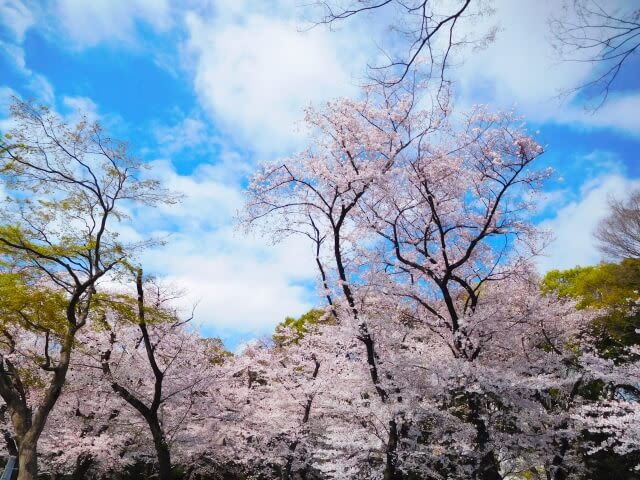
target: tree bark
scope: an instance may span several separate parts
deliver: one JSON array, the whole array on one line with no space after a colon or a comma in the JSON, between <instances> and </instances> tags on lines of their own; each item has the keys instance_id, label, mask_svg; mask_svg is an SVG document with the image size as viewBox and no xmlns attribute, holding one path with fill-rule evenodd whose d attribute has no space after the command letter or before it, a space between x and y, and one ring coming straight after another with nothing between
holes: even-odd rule
<instances>
[{"instance_id":1,"label":"tree bark","mask_svg":"<svg viewBox=\"0 0 640 480\"><path fill-rule=\"evenodd\" d=\"M19 472L16 480L37 480L38 471L37 458L37 439L23 439L19 442L18 451L18 458Z\"/></svg>"},{"instance_id":2,"label":"tree bark","mask_svg":"<svg viewBox=\"0 0 640 480\"><path fill-rule=\"evenodd\" d=\"M156 415L153 415L147 419L152 435L158 461L158 476L159 480L171 480L173 477L171 464L170 451L162 428Z\"/></svg>"},{"instance_id":3,"label":"tree bark","mask_svg":"<svg viewBox=\"0 0 640 480\"><path fill-rule=\"evenodd\" d=\"M282 478L285 480L290 480L292 477L292 469L296 451L299 444L299 439L295 439L289 446L290 453L289 453ZM306 402L301 423L304 425L308 423L310 417L314 396L310 396ZM314 369L312 375L312 379L316 380L320 367L320 363L314 353L312 356L314 363Z\"/></svg>"},{"instance_id":4,"label":"tree bark","mask_svg":"<svg viewBox=\"0 0 640 480\"><path fill-rule=\"evenodd\" d=\"M53 377L44 393L43 398L38 407L34 409L28 405L25 390L19 372L8 359L4 359L0 364L0 395L6 403L9 411L17 445L19 469L18 480L36 480L38 471L37 462L37 444L47 420L61 393L67 374L76 328L72 326L65 336L60 353L58 365L51 368L49 364L42 367L53 372Z\"/></svg>"},{"instance_id":5,"label":"tree bark","mask_svg":"<svg viewBox=\"0 0 640 480\"><path fill-rule=\"evenodd\" d=\"M77 458L75 467L70 480L84 480L92 466L93 462L93 457L89 454L82 454Z\"/></svg>"},{"instance_id":6,"label":"tree bark","mask_svg":"<svg viewBox=\"0 0 640 480\"><path fill-rule=\"evenodd\" d=\"M568 477L568 472L566 467L564 464L564 457L566 453L569 448L569 443L566 438L562 438L559 443L554 441L554 445L557 447L557 452L554 456L550 468L548 469L549 473L548 477L553 480L566 480ZM564 423L564 428L566 428L566 423Z\"/></svg>"}]
</instances>

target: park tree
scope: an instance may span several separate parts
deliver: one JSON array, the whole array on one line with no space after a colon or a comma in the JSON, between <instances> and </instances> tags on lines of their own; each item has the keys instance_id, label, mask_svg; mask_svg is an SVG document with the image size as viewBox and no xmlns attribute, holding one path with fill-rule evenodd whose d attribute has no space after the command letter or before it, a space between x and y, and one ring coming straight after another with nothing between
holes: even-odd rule
<instances>
[{"instance_id":1,"label":"park tree","mask_svg":"<svg viewBox=\"0 0 640 480\"><path fill-rule=\"evenodd\" d=\"M118 221L123 219L124 203L154 204L171 200L155 181L141 178L142 164L130 154L125 143L109 138L98 124L83 120L71 126L49 109L16 100L10 109L15 127L9 132L10 144L0 155L0 173L7 196L1 208L0 245L3 292L3 338L0 367L0 395L7 405L17 445L21 480L37 478L37 445L47 420L63 389L77 335L89 319L100 280L113 275L149 242L129 243L118 239ZM26 343L16 341L16 335L33 335L33 341ZM40 298L39 302L25 301L28 295Z\"/></svg>"},{"instance_id":2,"label":"park tree","mask_svg":"<svg viewBox=\"0 0 640 480\"><path fill-rule=\"evenodd\" d=\"M482 478L478 466L484 453L476 448L478 426L467 398L475 394L483 406L483 420L487 442L495 451L500 478L518 475L533 478L567 479L570 471L582 471L579 455L580 429L574 415L582 415L581 405L584 399L581 385L590 384L591 373L577 365L572 341L590 314L575 309L575 301L540 294L538 283L523 277L488 283L475 312L467 317L470 324L491 333L492 339L485 339L482 351L473 362L452 356L448 344L424 322L416 321L403 301L394 305L384 295L362 312L376 341L380 371L385 375L385 388L391 398L382 403L372 382L356 325L346 321L313 324L297 341L281 346L252 346L229 363L230 375L225 395L236 396L229 404L228 418L218 427L224 434L227 458L265 476L291 478L302 475L326 478L385 478L388 454L393 447L397 478ZM398 438L389 437L388 418L397 418ZM390 438L398 443L389 445Z\"/></svg>"},{"instance_id":3,"label":"park tree","mask_svg":"<svg viewBox=\"0 0 640 480\"><path fill-rule=\"evenodd\" d=\"M207 439L216 435L218 410L214 391L222 386L222 365L231 357L218 339L203 338L190 325L190 318L181 314L173 305L176 292L153 279L143 281L142 305L138 305L136 271L131 282L95 294L92 313L87 324L76 337L76 345L63 392L48 422L41 439L41 462L51 474L81 478L91 475L102 478L120 475L178 478L196 468L201 457L217 454L214 444Z\"/></svg>"},{"instance_id":4,"label":"park tree","mask_svg":"<svg viewBox=\"0 0 640 480\"><path fill-rule=\"evenodd\" d=\"M286 317L284 321L277 325L272 337L275 344L282 347L289 345L293 343L298 343L315 325L322 324L330 324L335 322L335 319L323 309L318 308L314 308L303 314L299 318L291 317Z\"/></svg>"},{"instance_id":5,"label":"park tree","mask_svg":"<svg viewBox=\"0 0 640 480\"><path fill-rule=\"evenodd\" d=\"M227 413L221 420L219 428L224 433L223 452L228 462L244 465L249 472L269 478L292 478L296 475L309 473L315 446L311 440L310 422L316 394L321 390L318 377L321 366L320 360L309 346L308 336L315 328L310 326L306 335L284 346L275 344L270 347L264 344L251 345L227 364L226 388L216 395L225 399Z\"/></svg>"},{"instance_id":6,"label":"park tree","mask_svg":"<svg viewBox=\"0 0 640 480\"><path fill-rule=\"evenodd\" d=\"M290 159L264 164L251 181L245 219L248 225L255 225L264 219L269 219L268 225L278 237L301 233L314 240L316 250L324 244L329 252L333 278L329 280L322 261L317 261L327 299L339 294L346 302L347 310L341 314L334 308L334 314L340 321L344 315L357 325L359 338L366 351L371 380L381 401L385 402L389 394L381 387L374 342L365 320L359 313L359 302L352 279L357 265L350 256L359 240L352 219L360 205L361 199L375 183L388 174L394 164L410 146L438 127L443 119L443 111L435 108L432 113L414 111L415 90L406 92L399 87L371 90L364 100L358 101L343 99L330 103L325 111L308 110L307 122L317 135L310 149Z\"/></svg>"},{"instance_id":7,"label":"park tree","mask_svg":"<svg viewBox=\"0 0 640 480\"><path fill-rule=\"evenodd\" d=\"M404 305L405 315L430 326L431 332L444 340L450 355L473 366L496 332L482 324L470 324L484 290L493 282L529 277L528 260L537 252L539 235L526 217L533 196L548 173L531 169L530 165L542 152L542 148L520 128L521 121L511 114L494 114L478 107L460 122L448 122L447 109L421 109L425 99L417 99L417 90L404 87L370 89L364 101L339 100L318 111L308 111L307 122L317 132L311 147L295 157L264 164L250 185L246 220L252 225L262 223L278 237L292 233L323 239L323 263L332 269L321 274L323 287L333 298L338 322L352 322L355 339L361 342L375 394L387 419L382 422L387 435L383 479L399 477L398 452L400 425L405 412L394 393L400 377L380 366L395 363L384 356L392 347L385 347L385 338L392 335L390 326L379 319L387 315L381 305ZM475 446L481 453L476 470L482 479L499 478L497 457L488 435L481 394L467 396L476 431Z\"/></svg>"},{"instance_id":8,"label":"park tree","mask_svg":"<svg viewBox=\"0 0 640 480\"><path fill-rule=\"evenodd\" d=\"M545 275L542 284L543 292L554 292L562 298L576 299L578 309L594 309L599 311L599 315L595 318L590 327L590 333L600 354L608 358L616 358L624 353L626 349L640 342L638 331L640 324L639 312L637 308L640 285L640 260L628 258L618 263L604 263L592 266L580 267L562 271L554 269Z\"/></svg>"},{"instance_id":9,"label":"park tree","mask_svg":"<svg viewBox=\"0 0 640 480\"><path fill-rule=\"evenodd\" d=\"M82 346L77 354L79 362L75 369L90 369L84 377L92 382L86 386L100 392L110 389L119 400L112 403L125 403L145 426L151 438L156 460L158 478L168 480L174 477L171 457L173 448L178 442L189 443L183 435L193 418L212 406L207 400L207 394L215 377L215 367L224 362L227 355L220 345L202 338L195 332L187 329L192 316L182 316L171 303L179 295L156 280L143 278L142 270L138 269L134 274L135 294L126 290L122 293L110 292L96 299L96 317L92 325L78 339ZM189 451L185 444L181 453Z\"/></svg>"},{"instance_id":10,"label":"park tree","mask_svg":"<svg viewBox=\"0 0 640 480\"><path fill-rule=\"evenodd\" d=\"M609 201L609 211L606 217L600 221L594 234L599 244L598 246L602 254L607 258L618 260L627 258L640 259L640 188L630 191L628 198L624 200L619 200L612 197Z\"/></svg>"},{"instance_id":11,"label":"park tree","mask_svg":"<svg viewBox=\"0 0 640 480\"><path fill-rule=\"evenodd\" d=\"M607 395L602 387L606 373L581 362L591 346L579 342L596 315L590 310L575 310L578 299L548 290L542 294L531 262L544 244L545 236L530 222L534 199L549 172L532 167L544 150L523 130L522 121L511 113L494 114L479 106L453 122L432 110L420 111L414 90L370 89L364 101L340 100L307 116L316 135L309 149L294 157L264 164L250 185L246 219L271 231L277 237L299 233L309 238L319 260L319 284L337 321L335 341L353 362L340 370L344 354L321 359L322 346L310 347L323 366L320 375L331 373L333 391L316 394L309 424L320 418L334 418L329 429L371 453L367 460L354 455L333 436L307 438L336 461L332 475L339 476L340 465L373 478L394 479L413 471L423 475L450 478L502 479L514 474L565 480L585 466L576 453L587 440L579 433L583 404L600 405ZM442 449L457 453L452 457L430 458L420 447L425 438L446 440L448 431L464 432L457 440L442 441ZM367 365L368 378L368 392L357 365ZM450 375L442 373L443 359ZM318 462L317 469L329 464Z\"/></svg>"}]
</instances>

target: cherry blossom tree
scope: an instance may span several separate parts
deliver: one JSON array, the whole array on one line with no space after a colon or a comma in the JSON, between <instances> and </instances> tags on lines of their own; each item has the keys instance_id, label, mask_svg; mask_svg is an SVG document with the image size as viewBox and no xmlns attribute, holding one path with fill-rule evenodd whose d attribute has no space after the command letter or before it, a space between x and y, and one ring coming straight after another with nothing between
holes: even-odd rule
<instances>
[{"instance_id":1,"label":"cherry blossom tree","mask_svg":"<svg viewBox=\"0 0 640 480\"><path fill-rule=\"evenodd\" d=\"M481 351L484 332L466 327L464 316L474 311L485 283L519 273L527 256L524 247L535 248L535 230L524 218L530 198L546 174L530 171L529 166L543 149L527 136L511 114L492 115L480 107L471 112L461 125L447 120L448 109L419 109L424 100L416 97L416 88L371 89L364 101L342 100L329 105L325 110L308 112L307 120L318 133L311 149L291 159L264 165L249 187L247 222L256 223L268 216L270 229L277 235L299 233L329 241L328 255L333 266L334 295L342 295L348 305L347 314L358 326L357 337L365 347L371 380L382 403L390 401L389 390L396 389L392 374L379 372L380 352L376 351L375 340L364 317L371 298L388 295L419 307L415 318L432 323L434 332L446 339L453 356L473 361ZM397 417L389 418L385 478L395 478L398 437ZM482 450L484 428L478 419L478 442ZM485 462L493 463L494 479L497 474L496 463L489 453ZM327 284L327 275L322 271L323 283Z\"/></svg>"},{"instance_id":2,"label":"cherry blossom tree","mask_svg":"<svg viewBox=\"0 0 640 480\"><path fill-rule=\"evenodd\" d=\"M119 294L113 293L99 299L94 326L80 337L83 347L78 355L83 368L92 368L93 376L99 371L98 380L88 377L94 385L101 382L102 387L94 387L99 391L110 390L120 399L114 403L125 403L125 409L133 409L138 417L137 423L142 422L150 433L158 467L158 476L162 479L172 479L171 447L185 440L181 436L192 416L202 410L210 382L215 378L213 370L224 358L224 351L213 342L204 340L195 332L188 331L186 327L191 318L182 318L170 303L177 295L155 281L144 282L140 268L135 275L136 297L127 293Z\"/></svg>"},{"instance_id":3,"label":"cherry blossom tree","mask_svg":"<svg viewBox=\"0 0 640 480\"><path fill-rule=\"evenodd\" d=\"M517 473L565 480L579 467L576 446L585 441L574 418L581 406L601 401L584 393L602 380L584 368L574 348L593 317L591 312L576 312L575 302L541 293L530 262L544 244L544 236L530 222L534 198L549 172L531 169L543 149L525 132L521 119L509 113L493 114L478 106L462 118L422 111L414 90L369 90L364 101L343 100L309 113L307 119L316 132L311 148L295 157L264 165L251 182L245 220L251 225L262 225L278 238L294 233L308 236L317 255L321 287L343 334L332 338L336 345L349 345L349 334L364 347L362 354L349 354L367 365L373 394L362 404L356 400L367 389L361 382L343 383L344 402L325 393L315 396L316 410L327 401L316 415L333 416L332 428L344 439L351 439L347 432L359 432L360 445L368 452L382 452L377 469L374 462L334 463L333 476L348 465L370 478L398 478L411 470L432 477L498 479ZM458 459L430 456L419 448L430 423L443 427L430 433L431 440L442 439L442 452L455 446ZM335 386L341 383L339 354L321 370L330 373ZM338 438L323 443L335 447L328 457L339 458ZM317 349L307 348L318 358L330 346ZM453 442L444 432L464 432ZM363 441L371 433L380 443ZM442 374L443 360L452 374Z\"/></svg>"},{"instance_id":4,"label":"cherry blossom tree","mask_svg":"<svg viewBox=\"0 0 640 480\"><path fill-rule=\"evenodd\" d=\"M370 331L375 337L380 370L385 376L384 388L390 396L383 402L371 380L365 351L361 347L357 325L346 321L312 324L302 337L292 331L293 342L272 347L254 346L228 364L235 387L225 393L236 398L228 404L230 416L217 427L225 433L224 448L230 461L247 465L247 471L264 473L268 477L294 478L298 475L316 475L322 478L384 478L388 473L387 459L392 447L398 477L417 474L430 478L481 478L478 469L487 450L492 449L500 478L518 474L562 479L571 471L583 471L583 460L574 453L583 442L576 418L586 401L583 390L594 377L579 365L572 343L591 315L575 309L576 303L541 294L534 278L489 283L475 313L468 316L469 324L493 333L474 361L452 356L450 346L423 322L417 322L405 304L398 303L395 310L384 295L375 308L370 306L365 313ZM469 399L475 397L482 414L485 450L477 448L478 422ZM398 433L395 445L389 445L388 418L396 418ZM279 339L285 338L283 330L278 330Z\"/></svg>"}]
</instances>

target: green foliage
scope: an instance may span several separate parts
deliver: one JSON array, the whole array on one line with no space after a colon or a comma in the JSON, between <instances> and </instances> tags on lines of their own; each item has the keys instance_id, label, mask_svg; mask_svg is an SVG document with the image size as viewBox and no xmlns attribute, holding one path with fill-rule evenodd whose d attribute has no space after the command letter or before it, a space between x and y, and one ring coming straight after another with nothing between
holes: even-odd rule
<instances>
[{"instance_id":1,"label":"green foliage","mask_svg":"<svg viewBox=\"0 0 640 480\"><path fill-rule=\"evenodd\" d=\"M297 344L302 337L309 331L309 327L320 324L335 324L335 318L332 316L327 316L325 311L321 309L312 309L298 318L288 317L276 327L275 331L272 337L275 344L280 347L286 346L292 344Z\"/></svg>"},{"instance_id":2,"label":"green foliage","mask_svg":"<svg viewBox=\"0 0 640 480\"><path fill-rule=\"evenodd\" d=\"M545 294L553 290L562 298L573 298L579 300L578 308L609 308L628 310L629 300L637 298L640 285L640 259L626 259L619 263L604 263L595 266L579 267L563 271L557 270L550 271L544 278L542 282L542 289Z\"/></svg>"},{"instance_id":3,"label":"green foliage","mask_svg":"<svg viewBox=\"0 0 640 480\"><path fill-rule=\"evenodd\" d=\"M25 274L11 273L0 273L0 326L17 325L28 330L40 332L50 332L62 334L66 333L67 325L65 311L67 304L67 299L62 292L52 290L36 283Z\"/></svg>"},{"instance_id":4,"label":"green foliage","mask_svg":"<svg viewBox=\"0 0 640 480\"><path fill-rule=\"evenodd\" d=\"M220 338L202 338L201 341L205 343L207 347L207 352L209 357L209 361L214 365L221 365L227 360L234 356L233 354L226 349L223 342Z\"/></svg>"},{"instance_id":5,"label":"green foliage","mask_svg":"<svg viewBox=\"0 0 640 480\"><path fill-rule=\"evenodd\" d=\"M640 343L640 336L635 332L640 326L640 315L632 312L631 307L640 296L640 259L626 259L619 263L603 263L599 265L575 268L563 271L557 270L550 271L542 280L542 292L547 293L555 293L561 298L570 298L578 301L577 308L582 309L592 308L602 310L603 314L592 323L591 332L598 340L598 348L605 357L614 358L618 356L623 348Z\"/></svg>"},{"instance_id":6,"label":"green foliage","mask_svg":"<svg viewBox=\"0 0 640 480\"><path fill-rule=\"evenodd\" d=\"M91 239L88 243L84 239L74 238L69 235L61 235L57 242L45 242L38 239L39 233L32 231L36 225L35 220L30 228L23 225L13 224L0 225L0 236L3 240L0 244L0 254L10 255L14 262L23 262L35 256L40 259L41 264L55 263L58 258L69 258L86 253L95 247L95 240ZM44 220L45 215L51 215L54 210L47 210L47 206L40 202L38 206L40 219ZM46 219L47 223L53 221L53 217ZM26 199L23 203L30 203Z\"/></svg>"},{"instance_id":7,"label":"green foliage","mask_svg":"<svg viewBox=\"0 0 640 480\"><path fill-rule=\"evenodd\" d=\"M46 385L45 381L39 376L35 370L28 368L17 368L17 373L23 386L27 388L34 389L44 389ZM42 358L37 360L41 362L45 362L44 358Z\"/></svg>"},{"instance_id":8,"label":"green foliage","mask_svg":"<svg viewBox=\"0 0 640 480\"><path fill-rule=\"evenodd\" d=\"M114 316L118 321L137 324L140 323L140 313L137 295L133 295L125 292L101 291L93 294L92 301L92 312L98 318L108 316ZM176 322L180 321L177 312L161 303L145 302L143 308L144 318L144 322L148 325Z\"/></svg>"}]
</instances>

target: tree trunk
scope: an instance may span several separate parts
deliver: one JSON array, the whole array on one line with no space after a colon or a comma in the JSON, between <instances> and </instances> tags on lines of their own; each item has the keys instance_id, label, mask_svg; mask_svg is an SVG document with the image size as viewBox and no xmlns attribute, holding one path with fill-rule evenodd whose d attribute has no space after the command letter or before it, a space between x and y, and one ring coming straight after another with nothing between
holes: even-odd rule
<instances>
[{"instance_id":1,"label":"tree trunk","mask_svg":"<svg viewBox=\"0 0 640 480\"><path fill-rule=\"evenodd\" d=\"M159 480L170 480L173 478L172 471L169 446L168 447L164 433L157 417L150 417L148 421L151 431L157 456L159 469L158 474Z\"/></svg>"},{"instance_id":2,"label":"tree trunk","mask_svg":"<svg viewBox=\"0 0 640 480\"><path fill-rule=\"evenodd\" d=\"M482 417L479 394L472 393L469 402L471 420L476 429L476 440L481 457L478 467L477 472L475 472L474 479L481 480L502 480L499 470L499 465L493 450L487 450L490 438L486 425Z\"/></svg>"},{"instance_id":3,"label":"tree trunk","mask_svg":"<svg viewBox=\"0 0 640 480\"><path fill-rule=\"evenodd\" d=\"M7 452L11 456L18 457L18 452L17 445L14 439L9 430L5 429L2 432L5 441Z\"/></svg>"},{"instance_id":4,"label":"tree trunk","mask_svg":"<svg viewBox=\"0 0 640 480\"><path fill-rule=\"evenodd\" d=\"M389 434L386 451L386 463L383 475L383 480L398 480L402 478L402 476L397 470L398 457L397 453L398 439L398 432L396 419L389 421Z\"/></svg>"},{"instance_id":5,"label":"tree trunk","mask_svg":"<svg viewBox=\"0 0 640 480\"><path fill-rule=\"evenodd\" d=\"M566 480L568 477L568 472L564 464L564 456L569 447L569 443L564 437L561 441L556 454L553 459L550 470L551 478L554 480ZM557 445L556 441L553 443Z\"/></svg>"},{"instance_id":6,"label":"tree trunk","mask_svg":"<svg viewBox=\"0 0 640 480\"><path fill-rule=\"evenodd\" d=\"M87 478L87 475L93 464L93 457L89 454L81 454L76 461L76 464L73 472L71 476L71 480L83 480Z\"/></svg>"},{"instance_id":7,"label":"tree trunk","mask_svg":"<svg viewBox=\"0 0 640 480\"><path fill-rule=\"evenodd\" d=\"M18 459L19 471L17 480L37 480L38 471L37 464L37 442L30 440L22 440L18 448Z\"/></svg>"}]
</instances>

